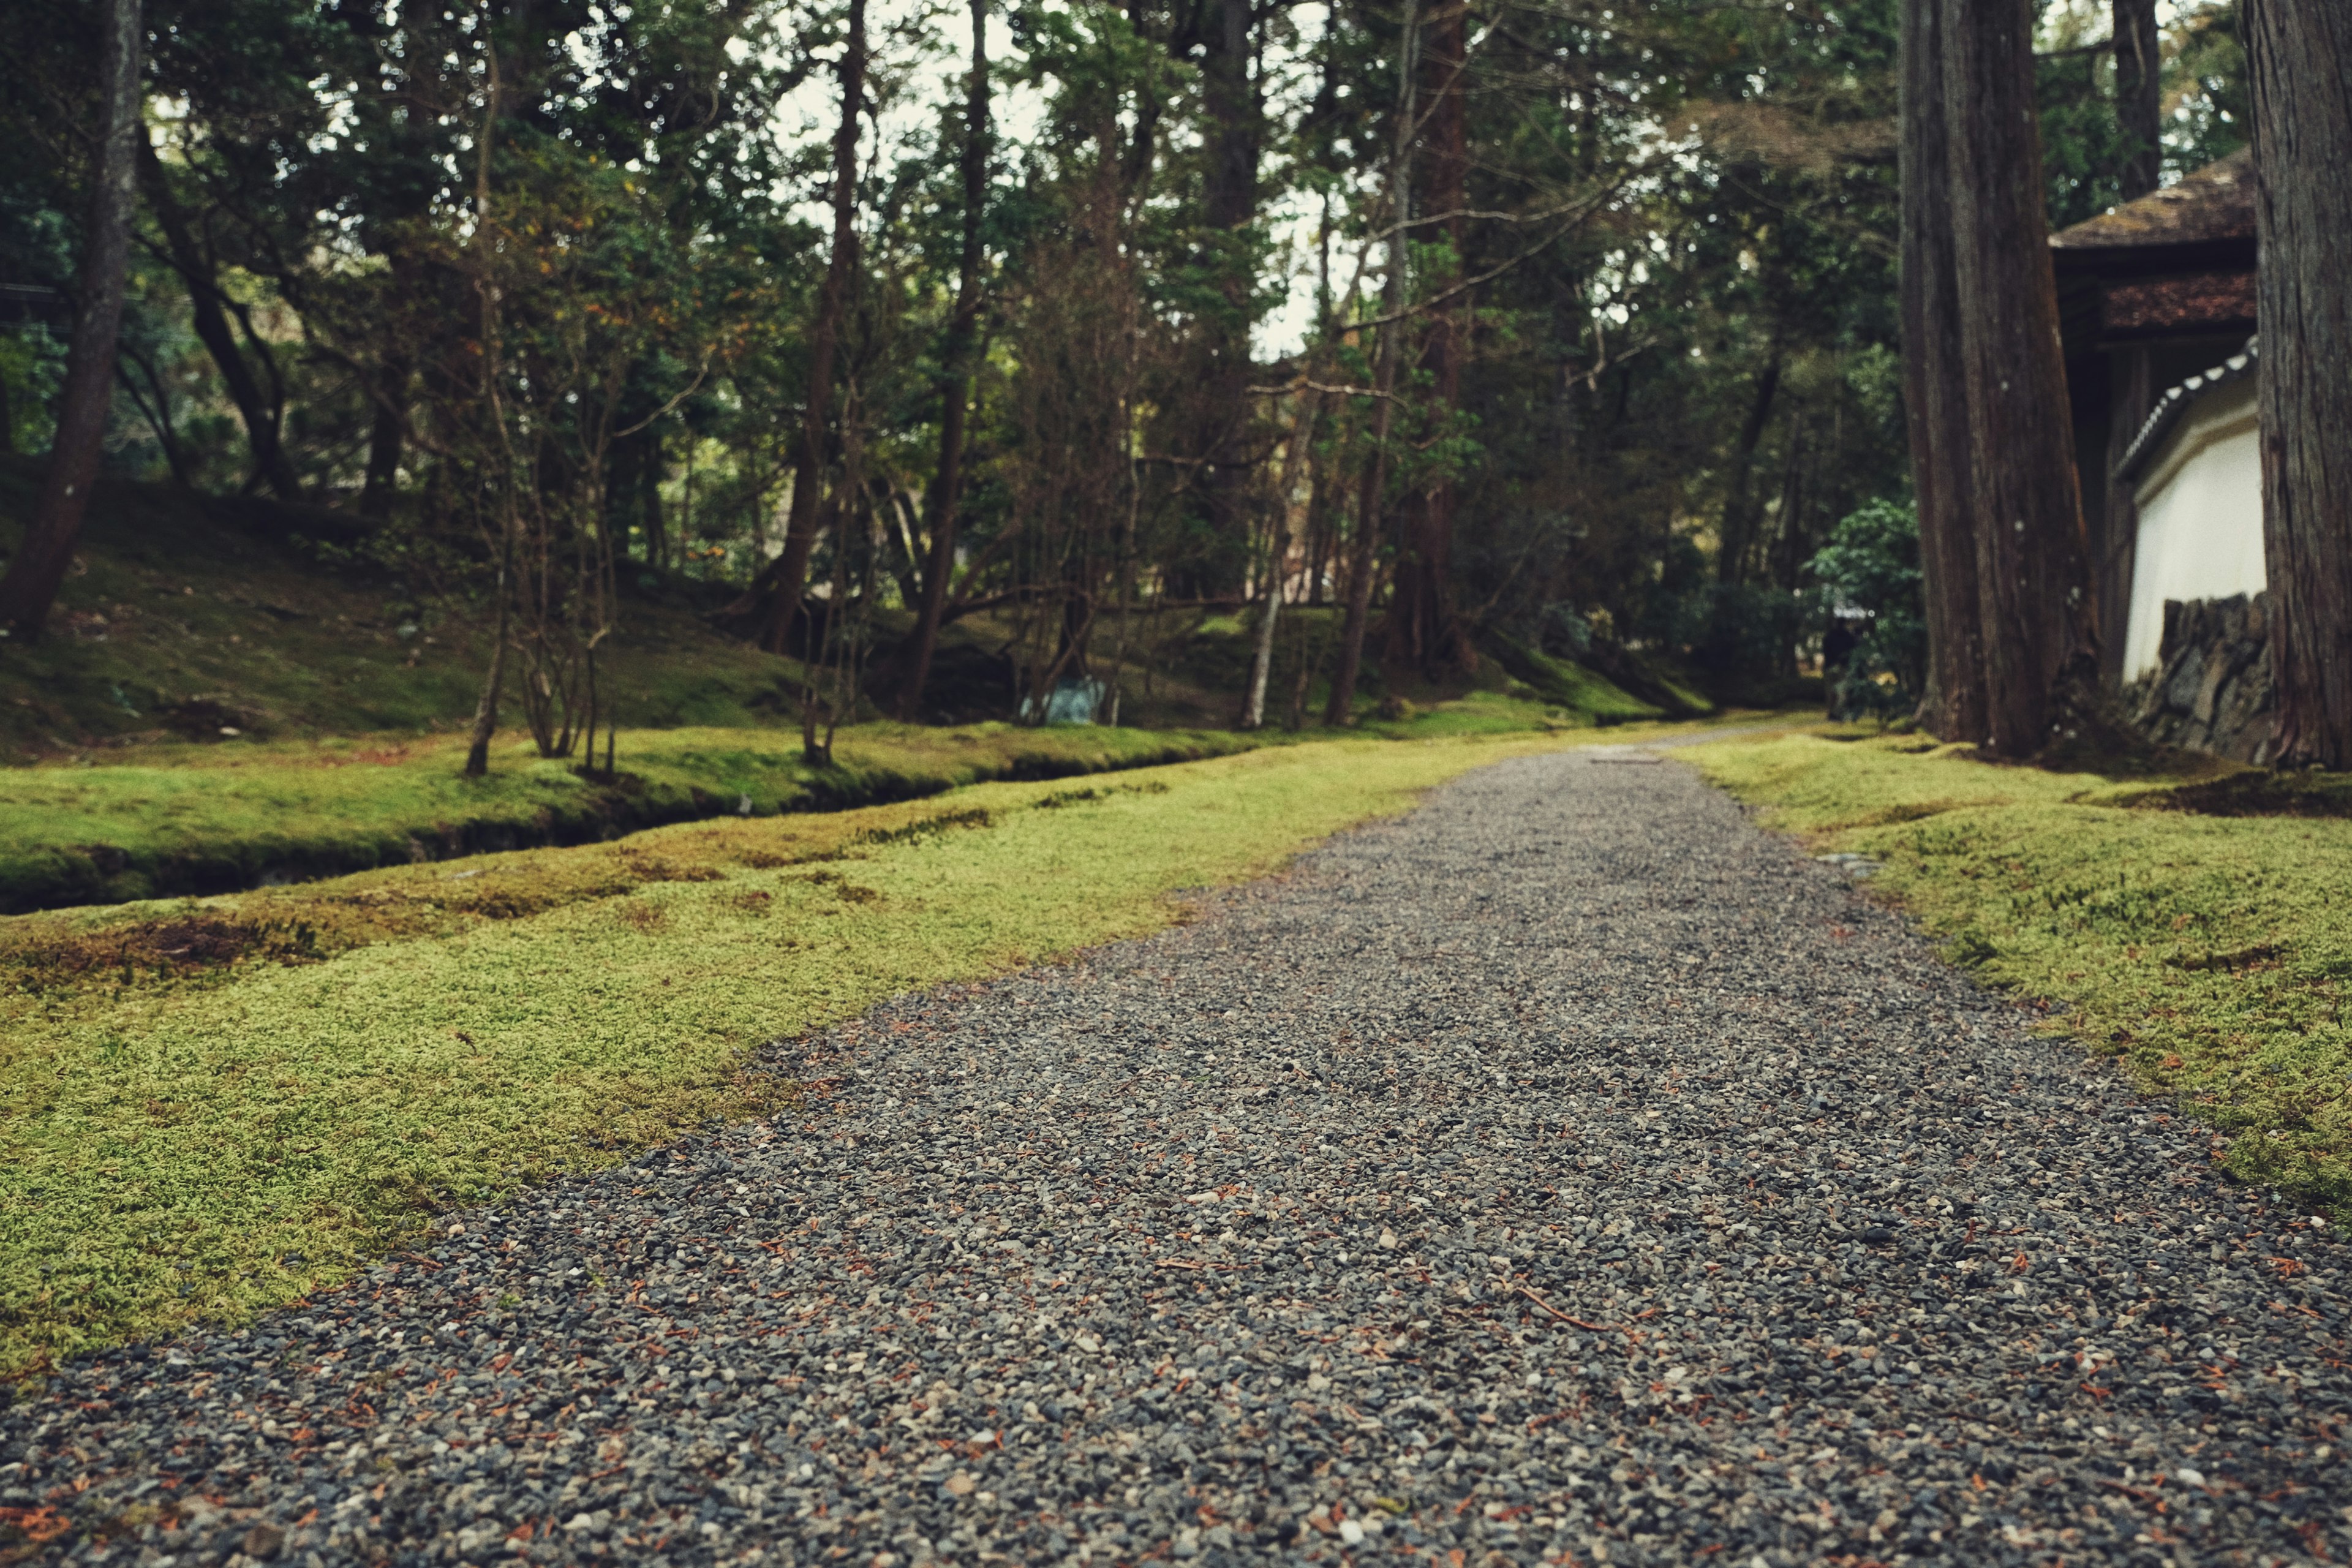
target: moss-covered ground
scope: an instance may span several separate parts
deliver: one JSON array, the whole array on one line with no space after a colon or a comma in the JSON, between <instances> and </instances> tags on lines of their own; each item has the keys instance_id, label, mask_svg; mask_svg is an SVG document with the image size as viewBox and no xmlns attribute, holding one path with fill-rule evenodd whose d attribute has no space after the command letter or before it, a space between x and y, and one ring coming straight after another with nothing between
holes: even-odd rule
<instances>
[{"instance_id":1,"label":"moss-covered ground","mask_svg":"<svg viewBox=\"0 0 2352 1568\"><path fill-rule=\"evenodd\" d=\"M508 852L225 896L56 911L0 920L0 1373L21 1373L73 1351L205 1318L228 1319L341 1279L445 1207L617 1159L713 1118L754 1115L793 1089L751 1059L756 1047L852 1016L890 994L990 973L1181 919L1178 891L1261 874L1334 830L1407 805L1418 791L1486 762L1596 734L1517 731L1403 741L1326 740L1081 781L982 784L924 801L824 814L726 819L654 829L615 843Z\"/></svg>"},{"instance_id":2,"label":"moss-covered ground","mask_svg":"<svg viewBox=\"0 0 2352 1568\"><path fill-rule=\"evenodd\" d=\"M2352 966L2352 821L2319 814L2343 796L2326 778L2285 780L2252 772L2171 779L1990 766L1959 751L1909 738L1842 739L1813 733L1714 743L1688 753L1718 783L1821 850L1863 853L1882 862L1870 885L1900 901L1984 978L2050 1006L2053 1024L2116 1058L2142 1089L2166 1093L2227 1137L2226 1169L2352 1216L2352 1037L2345 1009Z\"/></svg>"},{"instance_id":3,"label":"moss-covered ground","mask_svg":"<svg viewBox=\"0 0 2352 1568\"><path fill-rule=\"evenodd\" d=\"M112 747L0 771L0 914L176 894L221 892L492 849L598 841L646 826L731 815L763 816L827 810L917 798L981 781L1048 779L1198 759L1332 736L1333 731L1151 731L1123 727L1029 728L993 722L939 729L871 721L841 731L829 766L805 763L797 731L774 727L624 731L612 779L583 776L574 761L539 759L526 737L505 736L484 779L460 777L465 739L449 733ZM1494 692L1479 692L1389 721L1370 717L1351 733L1390 740L1537 731L1591 725L1591 717Z\"/></svg>"}]
</instances>

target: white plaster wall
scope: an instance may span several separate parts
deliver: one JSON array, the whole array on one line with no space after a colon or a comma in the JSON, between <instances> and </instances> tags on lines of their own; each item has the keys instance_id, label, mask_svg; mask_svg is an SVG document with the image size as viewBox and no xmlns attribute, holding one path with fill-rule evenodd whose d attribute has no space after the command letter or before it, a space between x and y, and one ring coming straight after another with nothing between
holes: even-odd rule
<instances>
[{"instance_id":1,"label":"white plaster wall","mask_svg":"<svg viewBox=\"0 0 2352 1568\"><path fill-rule=\"evenodd\" d=\"M2124 679L2133 679L2158 667L2164 601L2205 599L2259 593L2266 586L2255 378L2251 374L2204 395L2183 418L2146 471L2137 492L2138 522L2124 663Z\"/></svg>"}]
</instances>

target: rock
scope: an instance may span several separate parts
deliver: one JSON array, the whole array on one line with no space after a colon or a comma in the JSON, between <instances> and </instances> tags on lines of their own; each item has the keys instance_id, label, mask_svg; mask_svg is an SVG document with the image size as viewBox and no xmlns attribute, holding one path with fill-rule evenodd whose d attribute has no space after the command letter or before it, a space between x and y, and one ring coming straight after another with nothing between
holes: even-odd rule
<instances>
[{"instance_id":1,"label":"rock","mask_svg":"<svg viewBox=\"0 0 2352 1568\"><path fill-rule=\"evenodd\" d=\"M239 1549L246 1556L258 1562L268 1562L277 1557L283 1549L286 1538L284 1530L278 1525L265 1521L254 1525L246 1531L241 1540Z\"/></svg>"}]
</instances>

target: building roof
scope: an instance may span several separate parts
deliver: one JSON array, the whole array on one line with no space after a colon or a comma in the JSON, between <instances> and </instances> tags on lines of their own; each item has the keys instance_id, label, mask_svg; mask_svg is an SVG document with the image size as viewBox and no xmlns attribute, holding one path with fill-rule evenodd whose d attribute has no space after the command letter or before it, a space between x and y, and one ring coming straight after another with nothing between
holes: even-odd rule
<instances>
[{"instance_id":1,"label":"building roof","mask_svg":"<svg viewBox=\"0 0 2352 1568\"><path fill-rule=\"evenodd\" d=\"M2174 184L2059 232L2050 238L2054 260L2061 270L2106 274L2167 272L2253 265L2256 231L2255 181L2251 152L2242 150L2189 174Z\"/></svg>"},{"instance_id":2,"label":"building roof","mask_svg":"<svg viewBox=\"0 0 2352 1568\"><path fill-rule=\"evenodd\" d=\"M2258 339L2249 339L2241 353L2216 366L2169 389L2159 398L2115 469L2116 478L2129 481L2136 477L2193 405L2203 395L2254 374L2259 353Z\"/></svg>"}]
</instances>

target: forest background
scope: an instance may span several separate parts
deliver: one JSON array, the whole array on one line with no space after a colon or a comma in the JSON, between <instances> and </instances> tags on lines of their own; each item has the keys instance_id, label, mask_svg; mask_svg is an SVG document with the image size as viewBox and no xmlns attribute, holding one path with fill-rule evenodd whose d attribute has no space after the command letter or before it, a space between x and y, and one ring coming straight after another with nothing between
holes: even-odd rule
<instances>
[{"instance_id":1,"label":"forest background","mask_svg":"<svg viewBox=\"0 0 2352 1568\"><path fill-rule=\"evenodd\" d=\"M1910 538L1895 268L1897 9L1893 0L1778 5L1562 0L1275 5L1268 0L843 5L159 0L146 8L137 208L107 470L214 497L271 497L314 554L466 626L549 756L591 747L647 595L685 592L707 623L798 664L805 734L877 707L911 718L1116 716L1171 611L1257 610L1235 718L1349 721L1362 694L1458 690L1485 661L1580 660L1669 710L1691 681L1729 701L1788 697L1837 585L1903 580ZM106 6L43 0L0 18L0 106L16 155L0 168L0 436L29 459L48 444L104 113L94 68ZM2042 175L2053 229L2111 205L2144 149L2120 126L2109 5L2053 0L2039 21ZM2243 63L2229 4L2162 5L2162 161L2169 176L2233 150L2244 135ZM948 632L985 623L991 635L942 670ZM1305 609L1277 643L1273 600Z\"/></svg>"}]
</instances>

